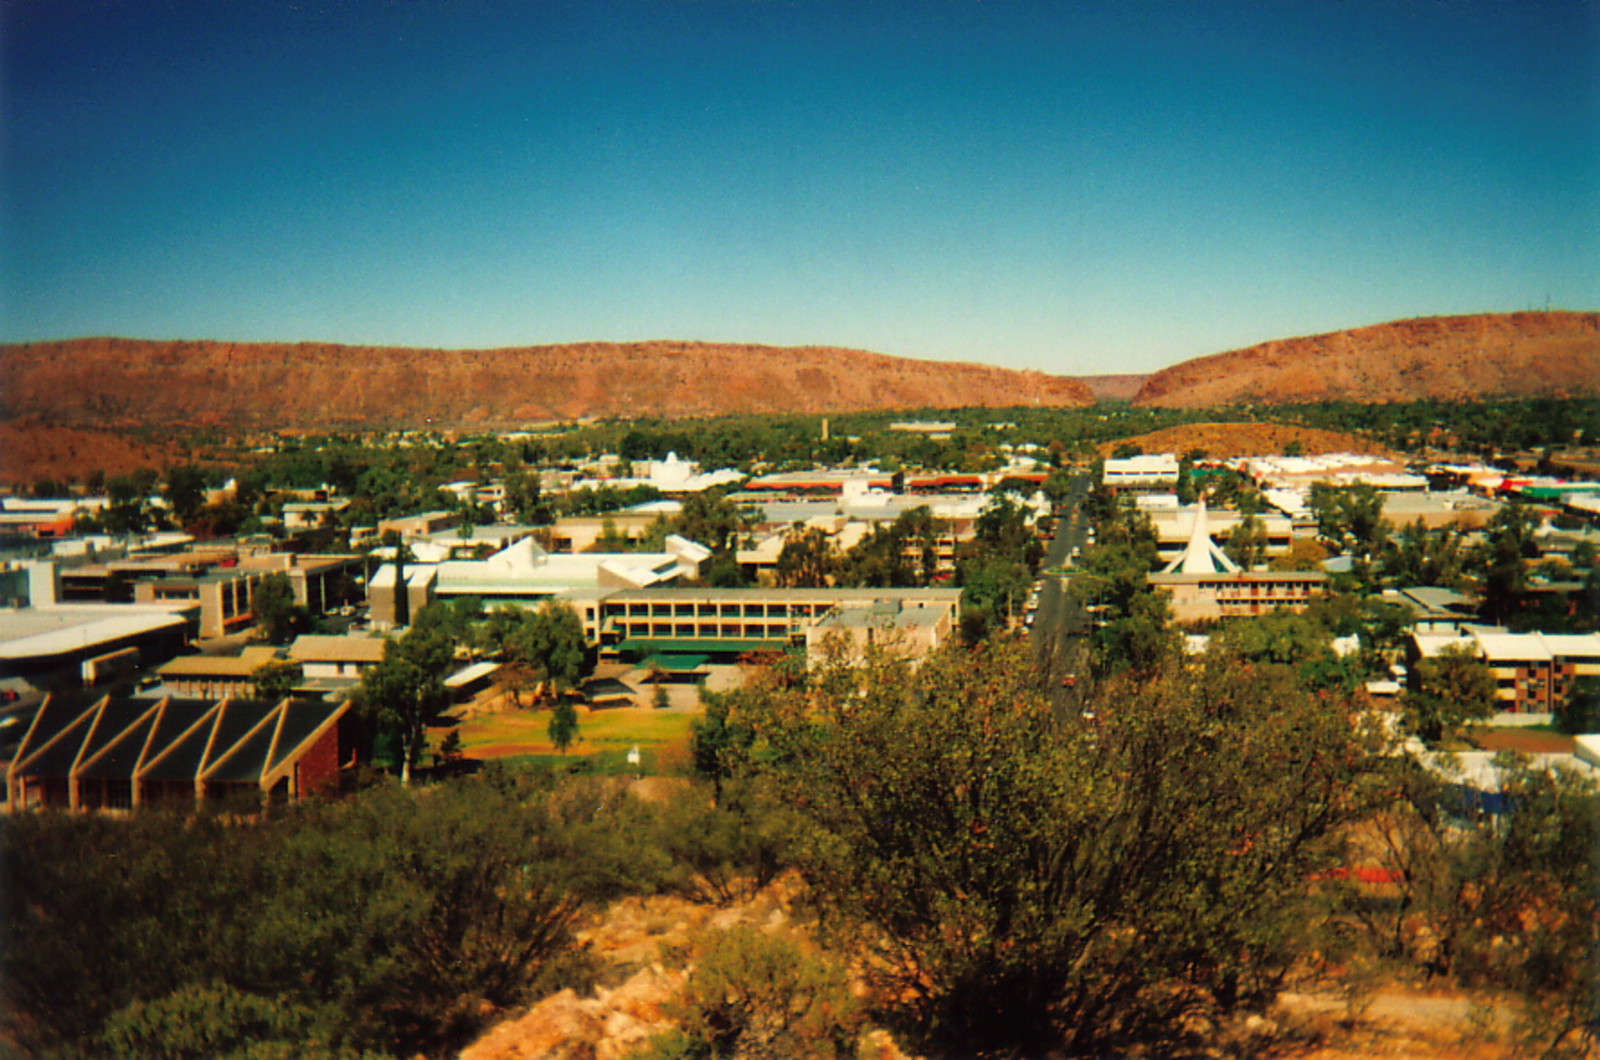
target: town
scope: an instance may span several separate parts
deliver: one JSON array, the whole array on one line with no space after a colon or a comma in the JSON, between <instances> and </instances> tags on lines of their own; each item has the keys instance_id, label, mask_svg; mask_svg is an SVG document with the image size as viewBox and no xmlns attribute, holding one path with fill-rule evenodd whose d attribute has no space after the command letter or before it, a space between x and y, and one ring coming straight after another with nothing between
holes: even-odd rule
<instances>
[{"instance_id":1,"label":"town","mask_svg":"<svg viewBox=\"0 0 1600 1060\"><path fill-rule=\"evenodd\" d=\"M806 423L817 448L849 447L855 459L701 462L676 450L715 451L716 425L562 425L496 436L414 432L360 439L265 438L238 467L194 465L67 486L47 481L0 498L5 557L0 576L0 722L7 811L137 815L163 810L266 819L296 803L346 799L392 774L402 786L444 789L487 772L736 783L744 766L729 764L744 697L894 666L905 681L937 683L953 651L1004 650L1012 680L1031 683L1074 739L1106 731L1138 682L1160 672L1202 674L1221 659L1266 697L1281 669L1397 759L1431 776L1455 820L1494 823L1536 774L1590 784L1600 768L1600 466L1583 450L1500 456L1435 447L1411 453L1345 433L1362 451L1309 451L1296 439L1277 452L1143 451L1137 439L1051 440L990 410L955 410L935 419L882 420L842 440L828 419ZM1339 869L1393 890L1402 870L1370 847ZM1400 947L1437 962L1436 943L1420 937Z\"/></svg>"}]
</instances>

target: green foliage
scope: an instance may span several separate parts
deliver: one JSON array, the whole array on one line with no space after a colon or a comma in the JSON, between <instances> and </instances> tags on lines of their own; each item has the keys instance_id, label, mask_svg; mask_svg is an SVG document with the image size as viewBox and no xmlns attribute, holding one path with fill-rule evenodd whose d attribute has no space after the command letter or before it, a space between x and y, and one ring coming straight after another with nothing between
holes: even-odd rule
<instances>
[{"instance_id":1,"label":"green foliage","mask_svg":"<svg viewBox=\"0 0 1600 1060\"><path fill-rule=\"evenodd\" d=\"M1265 560L1268 540L1265 525L1257 515L1249 514L1231 528L1223 545L1224 553L1242 568L1250 570Z\"/></svg>"},{"instance_id":2,"label":"green foliage","mask_svg":"<svg viewBox=\"0 0 1600 1060\"><path fill-rule=\"evenodd\" d=\"M1600 732L1600 676L1584 675L1573 678L1555 712L1555 724L1563 733L1580 734Z\"/></svg>"},{"instance_id":3,"label":"green foliage","mask_svg":"<svg viewBox=\"0 0 1600 1060\"><path fill-rule=\"evenodd\" d=\"M1538 553L1532 536L1537 524L1534 511L1521 504L1514 503L1497 510L1485 528L1487 543L1472 557L1471 566L1479 581L1483 612L1493 622L1506 622L1520 609L1528 586L1528 560Z\"/></svg>"},{"instance_id":4,"label":"green foliage","mask_svg":"<svg viewBox=\"0 0 1600 1060\"><path fill-rule=\"evenodd\" d=\"M1165 669L1134 684L1102 683L1095 699L1096 727L1062 721L1032 680L1020 646L992 643L936 653L911 678L898 663L882 659L865 669L821 673L809 693L770 689L747 694L738 706L763 747L764 772L807 823L799 857L842 938L847 938L919 1048L950 1056L1110 1047L1129 1040L1172 1041L1178 1009L1228 1011L1270 999L1277 977L1293 958L1302 923L1298 881L1344 812L1339 797L1357 756L1354 737L1340 709L1299 689L1285 670L1237 681L1237 664L1209 663L1199 671Z\"/></svg>"},{"instance_id":5,"label":"green foliage","mask_svg":"<svg viewBox=\"0 0 1600 1060\"><path fill-rule=\"evenodd\" d=\"M692 765L698 775L712 781L719 800L722 782L733 775L747 760L756 735L745 720L734 715L736 698L704 690L701 695L703 712L691 721L690 749Z\"/></svg>"},{"instance_id":6,"label":"green foliage","mask_svg":"<svg viewBox=\"0 0 1600 1060\"><path fill-rule=\"evenodd\" d=\"M1351 886L1338 895L1346 915L1363 929L1382 958L1412 961L1431 974L1448 974L1465 985L1516 992L1530 1009L1521 1045L1528 1056L1589 1056L1600 1036L1600 994L1596 994L1593 956L1600 944L1600 894L1594 889L1593 856L1600 843L1600 798L1592 781L1562 769L1539 769L1512 755L1499 756L1501 811L1493 816L1463 812L1458 797L1443 778L1403 760L1392 760L1385 773L1394 797L1364 825L1370 848L1393 877L1392 895L1378 902Z\"/></svg>"},{"instance_id":7,"label":"green foliage","mask_svg":"<svg viewBox=\"0 0 1600 1060\"><path fill-rule=\"evenodd\" d=\"M857 1037L863 1021L862 1005L851 993L846 969L838 962L801 948L798 944L743 926L705 937L681 1001L674 1008L681 1024L670 1051L657 1051L657 1056L703 1057L712 1060L783 1060L798 1057L832 1060L850 1060L857 1055Z\"/></svg>"},{"instance_id":8,"label":"green foliage","mask_svg":"<svg viewBox=\"0 0 1600 1060\"><path fill-rule=\"evenodd\" d=\"M830 584L838 564L830 536L820 528L797 525L786 536L778 559L776 573L777 585L782 588L821 588Z\"/></svg>"},{"instance_id":9,"label":"green foliage","mask_svg":"<svg viewBox=\"0 0 1600 1060\"><path fill-rule=\"evenodd\" d=\"M260 1057L309 1057L324 1060L377 1060L383 1054L328 1047L315 1039L319 1013L293 1002L246 993L224 982L188 983L162 998L134 1002L110 1017L99 1037L99 1045L108 1054L134 1060L238 1060Z\"/></svg>"},{"instance_id":10,"label":"green foliage","mask_svg":"<svg viewBox=\"0 0 1600 1060\"><path fill-rule=\"evenodd\" d=\"M454 642L438 628L413 629L403 638L387 642L383 659L363 675L360 700L361 710L381 728L397 735L401 746L400 774L403 783L409 783L424 745L425 727L450 701L443 682L453 666Z\"/></svg>"},{"instance_id":11,"label":"green foliage","mask_svg":"<svg viewBox=\"0 0 1600 1060\"><path fill-rule=\"evenodd\" d=\"M1429 531L1420 518L1402 528L1391 542L1391 546L1384 558L1384 571L1387 582L1396 586L1436 586L1454 589L1465 588L1465 556L1461 547L1461 533L1454 526Z\"/></svg>"},{"instance_id":12,"label":"green foliage","mask_svg":"<svg viewBox=\"0 0 1600 1060\"><path fill-rule=\"evenodd\" d=\"M300 665L287 660L269 660L252 672L253 695L257 698L272 701L279 701L291 695L302 678L302 669Z\"/></svg>"},{"instance_id":13,"label":"green foliage","mask_svg":"<svg viewBox=\"0 0 1600 1060\"><path fill-rule=\"evenodd\" d=\"M1369 561L1380 554L1387 538L1388 524L1383 518L1383 496L1375 487L1367 484L1341 487L1320 482L1313 484L1307 503L1316 517L1321 540L1340 551Z\"/></svg>"},{"instance_id":14,"label":"green foliage","mask_svg":"<svg viewBox=\"0 0 1600 1060\"><path fill-rule=\"evenodd\" d=\"M35 813L0 820L6 886L0 932L8 1004L7 1032L33 1053L152 1056L346 1056L361 1050L401 1056L449 1054L564 968L593 838L605 829L530 807L490 784L466 781L415 797L393 786L373 790L350 802L309 807L246 826L153 813L122 820Z\"/></svg>"},{"instance_id":15,"label":"green foliage","mask_svg":"<svg viewBox=\"0 0 1600 1060\"><path fill-rule=\"evenodd\" d=\"M579 733L579 725L576 709L571 700L564 697L558 699L552 708L547 730L550 741L560 753L565 754L568 748L577 740Z\"/></svg>"},{"instance_id":16,"label":"green foliage","mask_svg":"<svg viewBox=\"0 0 1600 1060\"><path fill-rule=\"evenodd\" d=\"M181 525L187 525L205 503L205 474L193 465L181 465L168 470L166 479L165 496Z\"/></svg>"},{"instance_id":17,"label":"green foliage","mask_svg":"<svg viewBox=\"0 0 1600 1060\"><path fill-rule=\"evenodd\" d=\"M288 576L279 571L265 575L256 586L252 598L252 611L257 627L269 644L285 644L310 627L310 613L295 601L293 586Z\"/></svg>"},{"instance_id":18,"label":"green foliage","mask_svg":"<svg viewBox=\"0 0 1600 1060\"><path fill-rule=\"evenodd\" d=\"M1491 717L1496 709L1496 685L1493 673L1468 646L1448 645L1436 655L1418 660L1414 667L1416 686L1405 693L1400 704L1408 729L1427 743L1436 743L1471 721Z\"/></svg>"},{"instance_id":19,"label":"green foliage","mask_svg":"<svg viewBox=\"0 0 1600 1060\"><path fill-rule=\"evenodd\" d=\"M492 649L504 653L521 680L536 685L538 691L554 695L577 686L589 665L588 644L577 612L567 602L551 600L532 611L513 605L503 605L490 614L484 630L484 641Z\"/></svg>"}]
</instances>

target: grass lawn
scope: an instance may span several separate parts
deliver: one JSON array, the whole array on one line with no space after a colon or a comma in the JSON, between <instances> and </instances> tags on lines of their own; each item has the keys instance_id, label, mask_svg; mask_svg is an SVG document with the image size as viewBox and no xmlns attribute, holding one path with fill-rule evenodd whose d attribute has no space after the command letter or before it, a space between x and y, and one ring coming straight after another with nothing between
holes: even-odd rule
<instances>
[{"instance_id":1,"label":"grass lawn","mask_svg":"<svg viewBox=\"0 0 1600 1060\"><path fill-rule=\"evenodd\" d=\"M594 710L582 707L578 709L578 740L561 757L548 739L549 709L515 710L475 717L456 725L465 757L473 759L543 757L569 762L578 758L595 758L597 767L624 762L628 750L637 745L645 759L645 771L651 772L665 749L686 747L690 724L699 710L620 707ZM430 744L435 746L449 729L442 728L430 730Z\"/></svg>"}]
</instances>

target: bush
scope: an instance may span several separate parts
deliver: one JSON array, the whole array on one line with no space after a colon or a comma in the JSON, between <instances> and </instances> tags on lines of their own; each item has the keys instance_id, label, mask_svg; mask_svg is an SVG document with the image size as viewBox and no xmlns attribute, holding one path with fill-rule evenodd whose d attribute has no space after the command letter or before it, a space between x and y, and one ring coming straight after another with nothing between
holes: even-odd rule
<instances>
[{"instance_id":1,"label":"bush","mask_svg":"<svg viewBox=\"0 0 1600 1060\"><path fill-rule=\"evenodd\" d=\"M798 856L840 941L851 942L887 1007L922 1050L946 1056L1116 1049L1133 1040L1182 1047L1172 1039L1182 1013L1222 1014L1265 1004L1294 956L1305 920L1303 880L1327 835L1349 812L1341 799L1360 754L1341 702L1299 690L1288 668L1268 668L1241 682L1239 667L1219 658L1194 671L1171 666L1135 683L1105 682L1094 700L1095 725L1058 716L1035 681L1023 645L995 643L936 653L913 676L892 660L820 675L807 693L764 692L741 703L788 802L807 820Z\"/></svg>"},{"instance_id":2,"label":"bush","mask_svg":"<svg viewBox=\"0 0 1600 1060\"><path fill-rule=\"evenodd\" d=\"M784 939L741 927L706 938L680 1002L674 1008L681 1027L653 1040L643 1053L655 1060L789 1060L800 1057L828 1060L857 1056L856 1042L863 1023L862 1005L851 993L846 973L839 963Z\"/></svg>"},{"instance_id":3,"label":"bush","mask_svg":"<svg viewBox=\"0 0 1600 1060\"><path fill-rule=\"evenodd\" d=\"M576 830L545 809L530 809L492 784L466 781L416 795L391 787L373 789L346 803L305 807L270 820L240 826L152 813L125 820L45 814L16 815L2 821L6 878L3 932L9 1030L30 1050L47 1054L111 1040L153 1056L224 1053L233 1041L280 1038L308 1049L373 1049L409 1056L458 1049L492 1018L567 971L585 856Z\"/></svg>"}]
</instances>

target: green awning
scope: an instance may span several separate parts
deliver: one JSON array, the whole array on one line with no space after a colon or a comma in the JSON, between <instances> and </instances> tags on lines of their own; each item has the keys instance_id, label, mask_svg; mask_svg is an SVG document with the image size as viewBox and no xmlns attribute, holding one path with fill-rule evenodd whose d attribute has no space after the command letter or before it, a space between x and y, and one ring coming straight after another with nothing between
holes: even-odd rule
<instances>
[{"instance_id":1,"label":"green awning","mask_svg":"<svg viewBox=\"0 0 1600 1060\"><path fill-rule=\"evenodd\" d=\"M649 656L641 664L647 668L657 668L668 673L687 673L697 671L709 661L709 656L700 654L687 654L663 653Z\"/></svg>"},{"instance_id":2,"label":"green awning","mask_svg":"<svg viewBox=\"0 0 1600 1060\"><path fill-rule=\"evenodd\" d=\"M790 642L786 637L779 639L661 638L641 638L625 640L614 646L616 651L622 653L635 653L642 657L652 655L714 655L724 653L741 653L750 651L785 650Z\"/></svg>"}]
</instances>

